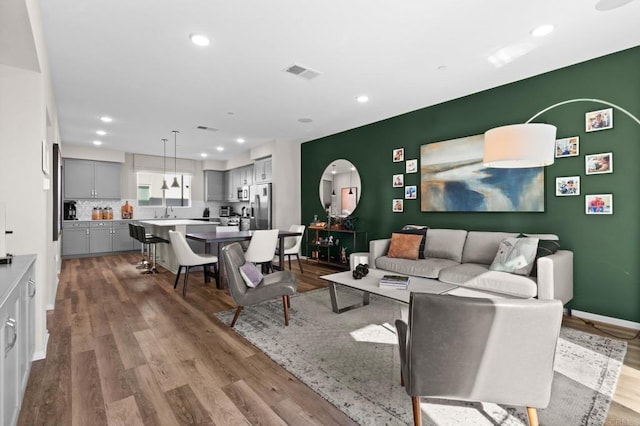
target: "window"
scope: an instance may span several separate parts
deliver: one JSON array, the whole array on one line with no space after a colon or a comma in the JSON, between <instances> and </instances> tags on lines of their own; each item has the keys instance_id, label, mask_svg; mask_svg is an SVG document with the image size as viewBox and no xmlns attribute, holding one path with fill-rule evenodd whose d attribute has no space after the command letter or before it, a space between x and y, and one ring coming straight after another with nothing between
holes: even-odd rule
<instances>
[{"instance_id":1,"label":"window","mask_svg":"<svg viewBox=\"0 0 640 426\"><path fill-rule=\"evenodd\" d=\"M173 174L162 175L162 173L146 172L137 172L137 200L139 206L164 207L191 207L191 176L186 174L178 174L177 179L180 186L176 188L171 187L174 178ZM170 189L162 191L162 185L165 179Z\"/></svg>"}]
</instances>

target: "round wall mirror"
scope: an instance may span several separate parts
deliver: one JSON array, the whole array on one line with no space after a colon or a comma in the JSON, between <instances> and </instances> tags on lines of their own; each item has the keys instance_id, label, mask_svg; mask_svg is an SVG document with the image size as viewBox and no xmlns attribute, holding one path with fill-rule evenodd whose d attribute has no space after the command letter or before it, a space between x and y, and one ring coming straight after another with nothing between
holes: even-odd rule
<instances>
[{"instance_id":1,"label":"round wall mirror","mask_svg":"<svg viewBox=\"0 0 640 426\"><path fill-rule=\"evenodd\" d=\"M361 182L359 173L353 164L347 160L343 159L339 159L330 163L325 170L321 178L319 188L319 195L321 203L325 211L331 216L346 217L352 214L356 208L361 195Z\"/></svg>"}]
</instances>

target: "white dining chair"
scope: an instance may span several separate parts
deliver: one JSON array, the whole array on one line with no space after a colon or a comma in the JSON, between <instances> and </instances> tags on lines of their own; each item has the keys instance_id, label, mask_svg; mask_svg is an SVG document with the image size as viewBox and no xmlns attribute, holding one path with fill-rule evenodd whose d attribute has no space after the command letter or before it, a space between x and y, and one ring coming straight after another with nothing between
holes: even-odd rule
<instances>
[{"instance_id":1,"label":"white dining chair","mask_svg":"<svg viewBox=\"0 0 640 426\"><path fill-rule=\"evenodd\" d=\"M290 271L292 269L291 264L291 256L295 255L296 256L301 273L303 273L302 263L300 259L299 254L304 233L305 229L305 225L291 225L288 231L300 233L300 236L285 237L283 245L284 245L283 251L284 256L287 256ZM278 247L275 254L279 255L280 247ZM280 270L284 270L284 265L280 265Z\"/></svg>"},{"instance_id":2,"label":"white dining chair","mask_svg":"<svg viewBox=\"0 0 640 426\"><path fill-rule=\"evenodd\" d=\"M213 265L216 278L217 276L217 269L218 257L210 254L203 255L194 253L182 233L178 231L171 231L170 229L169 234L171 245L175 254L179 267L174 284L174 289L177 288L179 278L182 268L186 268L184 276L183 291L183 296L186 296L188 276L190 268L196 266L204 266L205 279L208 272L208 266Z\"/></svg>"},{"instance_id":3,"label":"white dining chair","mask_svg":"<svg viewBox=\"0 0 640 426\"><path fill-rule=\"evenodd\" d=\"M248 248L245 254L245 260L256 264L261 264L262 266L263 274L273 270L272 263L278 241L279 229L275 229L271 230L254 230Z\"/></svg>"}]
</instances>

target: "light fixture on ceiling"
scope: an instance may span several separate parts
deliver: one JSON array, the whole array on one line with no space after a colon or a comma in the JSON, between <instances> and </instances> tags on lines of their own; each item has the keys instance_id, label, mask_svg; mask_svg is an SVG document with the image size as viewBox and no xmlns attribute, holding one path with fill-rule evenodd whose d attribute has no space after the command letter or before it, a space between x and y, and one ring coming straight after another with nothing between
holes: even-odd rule
<instances>
[{"instance_id":1,"label":"light fixture on ceiling","mask_svg":"<svg viewBox=\"0 0 640 426\"><path fill-rule=\"evenodd\" d=\"M552 125L531 122L543 113L560 106L571 103L580 102L595 102L616 108L631 118L640 126L640 120L624 108L610 102L598 99L576 98L557 103L546 108L537 113L523 124L508 125L492 129L484 133L484 149L483 162L485 166L497 168L523 168L547 166L553 164L555 152L556 127Z\"/></svg>"},{"instance_id":2,"label":"light fixture on ceiling","mask_svg":"<svg viewBox=\"0 0 640 426\"><path fill-rule=\"evenodd\" d=\"M102 122L109 123L110 123L114 120L111 117L107 116L101 116L100 119Z\"/></svg>"},{"instance_id":3,"label":"light fixture on ceiling","mask_svg":"<svg viewBox=\"0 0 640 426\"><path fill-rule=\"evenodd\" d=\"M349 195L353 195L352 186L352 178L353 168L351 168L350 175L349 187L349 191L348 193Z\"/></svg>"},{"instance_id":4,"label":"light fixture on ceiling","mask_svg":"<svg viewBox=\"0 0 640 426\"><path fill-rule=\"evenodd\" d=\"M313 122L313 119L309 118L300 118L299 117L298 122L306 124Z\"/></svg>"},{"instance_id":5,"label":"light fixture on ceiling","mask_svg":"<svg viewBox=\"0 0 640 426\"><path fill-rule=\"evenodd\" d=\"M334 188L334 179L336 178L333 178L332 181L332 196L336 196ZM331 173L334 175L336 174L336 170L335 169L336 165L334 164L332 165L333 169Z\"/></svg>"},{"instance_id":6,"label":"light fixture on ceiling","mask_svg":"<svg viewBox=\"0 0 640 426\"><path fill-rule=\"evenodd\" d=\"M92 144L98 146L102 145L102 142L98 140L95 140L91 143L94 143Z\"/></svg>"},{"instance_id":7,"label":"light fixture on ceiling","mask_svg":"<svg viewBox=\"0 0 640 426\"><path fill-rule=\"evenodd\" d=\"M615 9L623 6L629 3L634 0L599 0L595 7L597 11L606 11Z\"/></svg>"},{"instance_id":8,"label":"light fixture on ceiling","mask_svg":"<svg viewBox=\"0 0 640 426\"><path fill-rule=\"evenodd\" d=\"M161 190L168 190L169 188L167 184L166 177L166 143L169 139L160 139L163 143L163 184L161 188Z\"/></svg>"},{"instance_id":9,"label":"light fixture on ceiling","mask_svg":"<svg viewBox=\"0 0 640 426\"><path fill-rule=\"evenodd\" d=\"M360 103L365 103L369 101L369 97L366 95L361 95L356 98L356 100Z\"/></svg>"},{"instance_id":10,"label":"light fixture on ceiling","mask_svg":"<svg viewBox=\"0 0 640 426\"><path fill-rule=\"evenodd\" d=\"M245 142L245 139L243 138L238 138L237 137L236 142L241 144Z\"/></svg>"},{"instance_id":11,"label":"light fixture on ceiling","mask_svg":"<svg viewBox=\"0 0 640 426\"><path fill-rule=\"evenodd\" d=\"M204 158L205 158L209 155L206 153L201 153L200 156Z\"/></svg>"},{"instance_id":12,"label":"light fixture on ceiling","mask_svg":"<svg viewBox=\"0 0 640 426\"><path fill-rule=\"evenodd\" d=\"M541 37L545 36L549 34L554 31L554 26L549 24L544 24L539 26L538 26L531 30L530 34L535 37Z\"/></svg>"},{"instance_id":13,"label":"light fixture on ceiling","mask_svg":"<svg viewBox=\"0 0 640 426\"><path fill-rule=\"evenodd\" d=\"M220 152L224 151L224 147L220 146L219 146L215 149Z\"/></svg>"},{"instance_id":14,"label":"light fixture on ceiling","mask_svg":"<svg viewBox=\"0 0 640 426\"><path fill-rule=\"evenodd\" d=\"M106 135L106 131L102 130L98 130L97 129L96 134L102 136Z\"/></svg>"},{"instance_id":15,"label":"light fixture on ceiling","mask_svg":"<svg viewBox=\"0 0 640 426\"><path fill-rule=\"evenodd\" d=\"M177 134L180 131L174 130L172 132L174 135L174 177L173 181L171 185L172 188L176 188L180 187L180 185L177 179Z\"/></svg>"},{"instance_id":16,"label":"light fixture on ceiling","mask_svg":"<svg viewBox=\"0 0 640 426\"><path fill-rule=\"evenodd\" d=\"M190 39L192 43L198 46L203 47L208 46L210 43L210 39L205 36L200 34L196 34L194 33L189 36Z\"/></svg>"}]
</instances>

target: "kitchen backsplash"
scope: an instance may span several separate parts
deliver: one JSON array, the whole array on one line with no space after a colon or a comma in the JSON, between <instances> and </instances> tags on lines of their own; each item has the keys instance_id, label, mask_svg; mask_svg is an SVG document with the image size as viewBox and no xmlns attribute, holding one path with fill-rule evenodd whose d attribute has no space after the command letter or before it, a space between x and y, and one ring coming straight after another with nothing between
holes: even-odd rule
<instances>
[{"instance_id":1,"label":"kitchen backsplash","mask_svg":"<svg viewBox=\"0 0 640 426\"><path fill-rule=\"evenodd\" d=\"M92 211L94 207L104 208L111 207L113 211L113 220L121 220L121 208L127 200L133 207L133 219L148 219L159 218L165 213L165 209L161 207L138 207L136 199L108 200L92 199L94 200L78 200L76 206L77 216L78 220L91 220L92 215ZM241 209L244 205L248 207L249 203L230 203L214 202L192 201L192 206L187 208L183 207L168 209L168 214L170 218L195 218L202 217L205 206L209 208L211 217L218 217L218 210L221 205L232 205L239 214Z\"/></svg>"}]
</instances>

